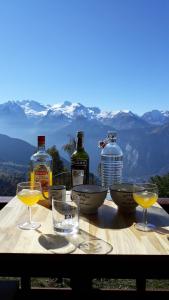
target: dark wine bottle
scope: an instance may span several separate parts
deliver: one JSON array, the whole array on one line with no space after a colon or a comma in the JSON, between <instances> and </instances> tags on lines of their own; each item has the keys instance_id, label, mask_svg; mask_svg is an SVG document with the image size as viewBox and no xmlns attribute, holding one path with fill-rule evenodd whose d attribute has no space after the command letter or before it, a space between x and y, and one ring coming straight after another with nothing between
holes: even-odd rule
<instances>
[{"instance_id":1,"label":"dark wine bottle","mask_svg":"<svg viewBox=\"0 0 169 300\"><path fill-rule=\"evenodd\" d=\"M89 156L87 152L85 151L83 143L84 137L84 132L82 131L78 131L77 133L76 148L71 157L71 182L72 186L83 184L88 184L89 182Z\"/></svg>"}]
</instances>

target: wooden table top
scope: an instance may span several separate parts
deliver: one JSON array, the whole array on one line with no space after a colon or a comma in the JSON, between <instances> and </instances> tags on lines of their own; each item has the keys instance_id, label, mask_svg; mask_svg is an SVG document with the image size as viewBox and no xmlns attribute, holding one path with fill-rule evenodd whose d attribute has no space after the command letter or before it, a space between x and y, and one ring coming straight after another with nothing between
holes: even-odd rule
<instances>
[{"instance_id":1,"label":"wooden table top","mask_svg":"<svg viewBox=\"0 0 169 300\"><path fill-rule=\"evenodd\" d=\"M80 227L79 233L74 236L62 237L56 235L53 230L52 219L52 211L38 204L32 208L32 220L41 222L41 227L36 230L22 230L17 227L17 224L25 219L27 212L27 207L15 197L0 211L0 253L11 253L52 254L57 253L62 254L66 253L79 254L104 254L115 255L119 254L130 255L159 255L169 255L169 215L157 204L148 209L148 220L157 226L156 231L150 232L142 232L135 229L134 224L142 219L142 208L138 207L133 215L125 215L119 212L113 201L105 200L104 204L98 209L97 215L80 215L79 227ZM81 247L87 242L89 242L85 248Z\"/></svg>"}]
</instances>

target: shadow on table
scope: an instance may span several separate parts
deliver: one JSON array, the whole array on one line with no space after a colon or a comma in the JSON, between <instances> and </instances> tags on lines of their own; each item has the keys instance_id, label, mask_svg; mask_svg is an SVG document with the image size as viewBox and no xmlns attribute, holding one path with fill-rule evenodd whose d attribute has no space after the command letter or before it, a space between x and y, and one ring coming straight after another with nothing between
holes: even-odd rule
<instances>
[{"instance_id":1,"label":"shadow on table","mask_svg":"<svg viewBox=\"0 0 169 300\"><path fill-rule=\"evenodd\" d=\"M56 234L44 234L39 230L40 235L38 240L41 246L53 253L71 253L78 249L82 251L87 254L108 254L113 250L113 246L102 239L96 237L94 230L97 227L107 229L118 229L130 227L134 223L142 221L143 214L143 210L141 207L137 207L136 211L131 214L125 214L114 208L106 204L99 208L97 214L91 215L84 215L80 216L84 219L89 219L90 224L93 224L93 234L91 234L81 229L80 229L78 233L74 235L60 236ZM169 226L169 214L165 213L163 209L156 207L152 207L148 209L148 221L156 226L155 232L162 234L169 234L169 230L163 227Z\"/></svg>"},{"instance_id":2,"label":"shadow on table","mask_svg":"<svg viewBox=\"0 0 169 300\"><path fill-rule=\"evenodd\" d=\"M142 221L143 215L143 210L142 208L138 206L133 212L134 213L125 213L117 209L106 204L103 204L98 210L96 214L90 215L81 215L82 218L86 218L90 223L100 228L111 229L118 229L127 228L131 226L135 223ZM167 228L163 228L169 226L169 216L162 208L156 207L150 207L149 209L148 207L148 212L147 216L148 222L154 224L156 227L155 231L162 234L168 234L169 230Z\"/></svg>"},{"instance_id":3,"label":"shadow on table","mask_svg":"<svg viewBox=\"0 0 169 300\"><path fill-rule=\"evenodd\" d=\"M103 204L98 210L96 214L90 215L86 215L82 214L81 217L84 218L88 219L90 223L100 228L109 229L118 229L127 228L131 226L136 220L135 212L133 213L125 213L113 207L106 204Z\"/></svg>"},{"instance_id":4,"label":"shadow on table","mask_svg":"<svg viewBox=\"0 0 169 300\"><path fill-rule=\"evenodd\" d=\"M62 254L71 253L75 251L78 248L82 251L87 254L107 254L111 252L113 248L112 245L97 237L88 233L85 231L80 229L78 233L73 235L61 236L60 236L56 234L42 234L39 230L40 235L38 240L39 240L40 245L47 250L53 253L57 253Z\"/></svg>"},{"instance_id":5,"label":"shadow on table","mask_svg":"<svg viewBox=\"0 0 169 300\"><path fill-rule=\"evenodd\" d=\"M41 246L47 250L48 250L53 253L58 253L62 254L71 253L75 251L76 247L76 246L67 240L66 237L57 235L55 234L41 234L38 239Z\"/></svg>"}]
</instances>

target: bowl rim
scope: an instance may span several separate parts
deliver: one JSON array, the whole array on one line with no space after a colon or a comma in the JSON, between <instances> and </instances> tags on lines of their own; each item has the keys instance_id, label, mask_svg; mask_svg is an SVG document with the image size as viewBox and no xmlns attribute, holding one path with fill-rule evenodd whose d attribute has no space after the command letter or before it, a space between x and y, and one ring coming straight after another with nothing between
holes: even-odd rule
<instances>
[{"instance_id":1,"label":"bowl rim","mask_svg":"<svg viewBox=\"0 0 169 300\"><path fill-rule=\"evenodd\" d=\"M121 190L121 186L122 187L124 186L122 185L130 187L134 186L134 183L128 182L123 182L121 183L117 183L111 186L110 187L110 191L118 192L127 193L133 193L133 191L123 190ZM117 186L117 188L114 187ZM119 189L118 187L119 185Z\"/></svg>"},{"instance_id":2,"label":"bowl rim","mask_svg":"<svg viewBox=\"0 0 169 300\"><path fill-rule=\"evenodd\" d=\"M77 185L72 188L72 191L83 193L94 194L98 193L107 192L108 190L108 188L103 187L100 185L93 184L95 185L89 184L80 184L82 185ZM98 190L92 191L87 191L79 190L81 186L86 187L90 187L92 186L93 188L97 188L99 187L100 188L99 192Z\"/></svg>"}]
</instances>

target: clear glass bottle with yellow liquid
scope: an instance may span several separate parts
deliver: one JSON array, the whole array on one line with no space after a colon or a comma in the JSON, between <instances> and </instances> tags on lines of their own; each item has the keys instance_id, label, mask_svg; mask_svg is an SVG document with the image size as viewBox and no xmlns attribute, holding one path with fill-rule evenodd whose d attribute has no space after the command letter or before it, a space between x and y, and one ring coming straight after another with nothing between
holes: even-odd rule
<instances>
[{"instance_id":1,"label":"clear glass bottle with yellow liquid","mask_svg":"<svg viewBox=\"0 0 169 300\"><path fill-rule=\"evenodd\" d=\"M41 183L43 198L38 203L48 207L50 206L50 203L48 198L49 194L49 188L52 184L52 157L46 152L45 147L45 136L38 136L38 147L37 152L32 155L30 161L30 170L31 168L30 178L31 182L39 182Z\"/></svg>"}]
</instances>

